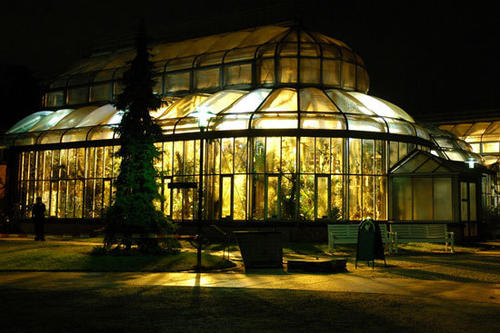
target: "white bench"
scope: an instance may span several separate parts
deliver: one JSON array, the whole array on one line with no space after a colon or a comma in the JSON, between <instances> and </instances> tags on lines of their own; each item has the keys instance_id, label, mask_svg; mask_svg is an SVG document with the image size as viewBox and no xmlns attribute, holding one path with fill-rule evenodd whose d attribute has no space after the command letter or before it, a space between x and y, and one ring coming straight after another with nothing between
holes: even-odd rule
<instances>
[{"instance_id":1,"label":"white bench","mask_svg":"<svg viewBox=\"0 0 500 333\"><path fill-rule=\"evenodd\" d=\"M339 244L357 244L358 236L358 232L359 224L328 224L328 246L330 251L333 252L335 251L335 246ZM381 231L382 241L384 244L388 244L389 253L392 253L393 247L394 242L392 233L388 231L387 226L388 225L380 223L379 226Z\"/></svg>"},{"instance_id":2,"label":"white bench","mask_svg":"<svg viewBox=\"0 0 500 333\"><path fill-rule=\"evenodd\" d=\"M447 224L391 224L391 230L394 234L395 246L395 251L397 252L399 243L419 242L440 243L444 242L446 251L449 247L452 253L454 250L454 233L447 231Z\"/></svg>"}]
</instances>

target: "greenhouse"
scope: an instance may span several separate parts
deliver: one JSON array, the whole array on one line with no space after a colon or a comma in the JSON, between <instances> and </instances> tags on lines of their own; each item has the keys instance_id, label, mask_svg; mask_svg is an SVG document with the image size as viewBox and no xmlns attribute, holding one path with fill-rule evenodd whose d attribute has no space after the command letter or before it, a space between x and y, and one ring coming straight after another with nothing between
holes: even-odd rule
<instances>
[{"instance_id":1,"label":"greenhouse","mask_svg":"<svg viewBox=\"0 0 500 333\"><path fill-rule=\"evenodd\" d=\"M472 152L469 145L447 132L425 128L399 107L385 100L368 95L369 78L363 61L349 46L330 37L294 26L267 26L173 43L159 43L151 46L156 76L156 93L162 96L164 106L150 113L163 130L163 139L156 144L162 155L156 162L163 199L155 204L175 221L193 221L197 219L197 204L202 201L203 220L234 223L253 221L271 222L358 221L368 217L381 221L393 220L389 181L392 169L398 167L417 150L442 160L483 163L480 156ZM58 220L77 219L99 219L113 200L113 183L117 176L120 162L115 154L120 144L115 129L123 113L113 107L112 101L122 88L120 78L134 54L130 49L94 55L51 82L43 98L44 110L36 112L15 124L2 139L9 150L10 198L20 217L28 217L35 198L41 195L51 217ZM429 220L444 222L457 222L453 214L436 218L431 214ZM200 185L200 145L204 147L202 183ZM200 112L208 116L207 123L202 125L199 118ZM405 220L419 221L411 213ZM199 185L204 197L198 198Z\"/></svg>"}]
</instances>

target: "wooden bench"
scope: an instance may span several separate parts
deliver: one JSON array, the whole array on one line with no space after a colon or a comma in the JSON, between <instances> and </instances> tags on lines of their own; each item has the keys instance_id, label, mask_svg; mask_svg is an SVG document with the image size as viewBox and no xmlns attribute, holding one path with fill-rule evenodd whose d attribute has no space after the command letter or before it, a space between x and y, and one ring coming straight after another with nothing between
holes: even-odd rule
<instances>
[{"instance_id":1,"label":"wooden bench","mask_svg":"<svg viewBox=\"0 0 500 333\"><path fill-rule=\"evenodd\" d=\"M330 251L334 253L336 244L357 244L358 236L358 224L328 224L328 246ZM387 226L388 225L380 223L379 226L381 231L382 241L383 243L388 245L389 253L392 253L393 249L394 242L392 233L388 231Z\"/></svg>"},{"instance_id":2,"label":"wooden bench","mask_svg":"<svg viewBox=\"0 0 500 333\"><path fill-rule=\"evenodd\" d=\"M391 224L391 230L394 234L395 246L395 252L397 253L399 243L419 242L440 243L445 243L445 249L450 248L451 252L454 252L454 233L447 231L447 224Z\"/></svg>"}]
</instances>

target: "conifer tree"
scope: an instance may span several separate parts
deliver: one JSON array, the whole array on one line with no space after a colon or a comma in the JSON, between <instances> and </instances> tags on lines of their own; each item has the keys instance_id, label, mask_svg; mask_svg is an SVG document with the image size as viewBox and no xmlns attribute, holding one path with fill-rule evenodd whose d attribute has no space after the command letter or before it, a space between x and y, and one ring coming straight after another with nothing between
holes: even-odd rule
<instances>
[{"instance_id":1,"label":"conifer tree","mask_svg":"<svg viewBox=\"0 0 500 333\"><path fill-rule=\"evenodd\" d=\"M163 213L155 208L154 200L160 200L159 187L157 180L158 173L154 167L154 160L160 155L154 144L161 135L161 128L152 121L149 111L160 107L161 99L153 93L154 80L152 74L152 63L149 59L150 55L147 46L147 39L143 22L136 40L136 56L125 73L123 78L124 90L115 101L116 108L125 112L118 128L121 147L117 153L121 158L120 170L116 183L116 195L114 204L108 210L106 216L107 226L106 231L105 244L108 248L113 244L123 244L129 250L133 242L132 235L137 234L143 235L154 234L167 231L171 226L167 221ZM159 248L156 240L145 237L138 239L137 243L141 251L150 251Z\"/></svg>"}]
</instances>

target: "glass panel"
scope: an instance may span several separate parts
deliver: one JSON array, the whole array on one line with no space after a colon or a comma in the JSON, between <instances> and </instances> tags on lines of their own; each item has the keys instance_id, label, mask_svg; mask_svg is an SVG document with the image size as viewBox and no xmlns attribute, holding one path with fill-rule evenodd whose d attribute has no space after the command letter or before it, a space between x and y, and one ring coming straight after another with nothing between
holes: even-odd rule
<instances>
[{"instance_id":1,"label":"glass panel","mask_svg":"<svg viewBox=\"0 0 500 333\"><path fill-rule=\"evenodd\" d=\"M62 119L67 116L67 115L73 111L73 109L62 109L64 110L59 110L50 114L49 114L44 117L38 122L29 130L30 132L37 131L43 131L51 129L54 126Z\"/></svg>"},{"instance_id":2,"label":"glass panel","mask_svg":"<svg viewBox=\"0 0 500 333\"><path fill-rule=\"evenodd\" d=\"M182 216L183 220L192 220L194 217L193 213L194 211L194 189L182 189L183 202L182 205Z\"/></svg>"},{"instance_id":3,"label":"glass panel","mask_svg":"<svg viewBox=\"0 0 500 333\"><path fill-rule=\"evenodd\" d=\"M393 191L393 219L397 221L407 221L412 219L412 185L411 178L397 177L392 179Z\"/></svg>"},{"instance_id":4,"label":"glass panel","mask_svg":"<svg viewBox=\"0 0 500 333\"><path fill-rule=\"evenodd\" d=\"M165 80L166 92L188 91L190 88L190 72L183 72L179 73L170 73L165 75Z\"/></svg>"},{"instance_id":5,"label":"glass panel","mask_svg":"<svg viewBox=\"0 0 500 333\"><path fill-rule=\"evenodd\" d=\"M273 176L271 177L267 177L267 214L266 219L277 219L279 216L279 202L278 197L279 181L277 176Z\"/></svg>"},{"instance_id":6,"label":"glass panel","mask_svg":"<svg viewBox=\"0 0 500 333\"><path fill-rule=\"evenodd\" d=\"M260 114L256 114L253 119L251 128L256 129L276 129L297 128L298 126L297 114L285 114L281 113L277 114L269 113L262 113Z\"/></svg>"},{"instance_id":7,"label":"glass panel","mask_svg":"<svg viewBox=\"0 0 500 333\"><path fill-rule=\"evenodd\" d=\"M375 184L373 176L362 176L363 186L363 219L370 217L370 218L375 219L374 204L374 200Z\"/></svg>"},{"instance_id":8,"label":"glass panel","mask_svg":"<svg viewBox=\"0 0 500 333\"><path fill-rule=\"evenodd\" d=\"M283 174L281 178L281 187L280 200L281 210L280 219L284 219L287 220L295 218L296 204L297 180L296 174Z\"/></svg>"},{"instance_id":9,"label":"glass panel","mask_svg":"<svg viewBox=\"0 0 500 333\"><path fill-rule=\"evenodd\" d=\"M301 175L300 180L301 180L300 193L300 220L306 220L310 221L314 219L314 211L315 203L314 205L315 193L315 188L314 175Z\"/></svg>"},{"instance_id":10,"label":"glass panel","mask_svg":"<svg viewBox=\"0 0 500 333\"><path fill-rule=\"evenodd\" d=\"M212 68L210 69L199 69L195 71L194 79L195 81L195 89L202 89L215 88L220 86L219 77L219 68Z\"/></svg>"},{"instance_id":11,"label":"glass panel","mask_svg":"<svg viewBox=\"0 0 500 333\"><path fill-rule=\"evenodd\" d=\"M434 192L433 196L434 204L434 220L439 221L452 221L452 183L450 178L434 178Z\"/></svg>"},{"instance_id":12,"label":"glass panel","mask_svg":"<svg viewBox=\"0 0 500 333\"><path fill-rule=\"evenodd\" d=\"M222 112L225 113L242 113L251 112L255 111L262 102L269 94L272 91L269 89L257 89L245 95L238 100L227 109Z\"/></svg>"},{"instance_id":13,"label":"glass panel","mask_svg":"<svg viewBox=\"0 0 500 333\"><path fill-rule=\"evenodd\" d=\"M343 214L343 200L344 196L343 185L343 175L331 175L331 213L334 218L342 218Z\"/></svg>"},{"instance_id":14,"label":"glass panel","mask_svg":"<svg viewBox=\"0 0 500 333\"><path fill-rule=\"evenodd\" d=\"M486 143L483 143L482 145L483 153L498 153L500 150L500 143L498 142L490 142Z\"/></svg>"},{"instance_id":15,"label":"glass panel","mask_svg":"<svg viewBox=\"0 0 500 333\"><path fill-rule=\"evenodd\" d=\"M470 215L470 221L477 221L477 211L476 192L476 183L470 182L469 185L469 195Z\"/></svg>"},{"instance_id":16,"label":"glass panel","mask_svg":"<svg viewBox=\"0 0 500 333\"><path fill-rule=\"evenodd\" d=\"M230 218L232 214L231 213L231 199L232 181L232 177L222 177L222 218Z\"/></svg>"},{"instance_id":17,"label":"glass panel","mask_svg":"<svg viewBox=\"0 0 500 333\"><path fill-rule=\"evenodd\" d=\"M329 177L316 177L317 185L316 192L317 202L316 219L323 219L329 217L329 185Z\"/></svg>"},{"instance_id":18,"label":"glass panel","mask_svg":"<svg viewBox=\"0 0 500 333\"><path fill-rule=\"evenodd\" d=\"M97 101L106 101L111 100L112 87L111 83L107 83L103 84L94 84L91 91L92 92L91 96L91 100L92 102Z\"/></svg>"},{"instance_id":19,"label":"glass panel","mask_svg":"<svg viewBox=\"0 0 500 333\"><path fill-rule=\"evenodd\" d=\"M432 202L432 178L413 178L413 219L419 221L431 221L433 213Z\"/></svg>"},{"instance_id":20,"label":"glass panel","mask_svg":"<svg viewBox=\"0 0 500 333\"><path fill-rule=\"evenodd\" d=\"M362 150L363 154L362 163L362 173L365 174L373 174L374 172L374 140L364 139L362 141Z\"/></svg>"},{"instance_id":21,"label":"glass panel","mask_svg":"<svg viewBox=\"0 0 500 333\"><path fill-rule=\"evenodd\" d=\"M326 111L337 112L339 111L331 101L325 94L322 90L315 88L305 88L300 90L300 111Z\"/></svg>"},{"instance_id":22,"label":"glass panel","mask_svg":"<svg viewBox=\"0 0 500 333\"><path fill-rule=\"evenodd\" d=\"M307 172L311 173L314 172L314 160L315 162L314 153L314 146L315 138L311 137L300 137L300 159L301 169L300 167L301 172Z\"/></svg>"},{"instance_id":23,"label":"glass panel","mask_svg":"<svg viewBox=\"0 0 500 333\"><path fill-rule=\"evenodd\" d=\"M40 122L44 117L52 114L54 112L50 111L41 111L30 115L26 117L19 121L9 129L5 134L23 133L28 131Z\"/></svg>"},{"instance_id":24,"label":"glass panel","mask_svg":"<svg viewBox=\"0 0 500 333\"><path fill-rule=\"evenodd\" d=\"M376 98L362 93L356 92L348 92L346 93L355 98L365 106L376 114L383 117L400 118L412 123L414 122L413 118L400 108L393 104L379 98Z\"/></svg>"},{"instance_id":25,"label":"glass panel","mask_svg":"<svg viewBox=\"0 0 500 333\"><path fill-rule=\"evenodd\" d=\"M76 218L82 218L83 208L83 188L84 188L82 180L78 180L73 184L75 184L74 203L75 207L74 216Z\"/></svg>"},{"instance_id":26,"label":"glass panel","mask_svg":"<svg viewBox=\"0 0 500 333\"><path fill-rule=\"evenodd\" d=\"M361 173L361 139L357 139L349 138L349 173L353 174L357 174Z\"/></svg>"},{"instance_id":27,"label":"glass panel","mask_svg":"<svg viewBox=\"0 0 500 333\"><path fill-rule=\"evenodd\" d=\"M340 61L334 60L324 59L323 62L323 84L325 85L332 86L336 86L336 87L340 86Z\"/></svg>"},{"instance_id":28,"label":"glass panel","mask_svg":"<svg viewBox=\"0 0 500 333\"><path fill-rule=\"evenodd\" d=\"M265 169L264 170L265 162L265 137L255 137L254 140L253 161L253 171L257 173L263 173Z\"/></svg>"},{"instance_id":29,"label":"glass panel","mask_svg":"<svg viewBox=\"0 0 500 333\"><path fill-rule=\"evenodd\" d=\"M58 124L51 128L54 129L63 129L76 127L79 123L87 117L93 111L98 107L94 106L86 106L88 107L83 107L73 111L57 123Z\"/></svg>"},{"instance_id":30,"label":"glass panel","mask_svg":"<svg viewBox=\"0 0 500 333\"><path fill-rule=\"evenodd\" d=\"M183 174L186 175L194 175L196 174L195 170L197 169L196 164L196 157L195 144L194 140L187 140L189 141L185 141L184 162L184 169Z\"/></svg>"},{"instance_id":31,"label":"glass panel","mask_svg":"<svg viewBox=\"0 0 500 333\"><path fill-rule=\"evenodd\" d=\"M279 63L279 82L284 83L293 83L297 82L297 59L295 58L280 58Z\"/></svg>"},{"instance_id":32,"label":"glass panel","mask_svg":"<svg viewBox=\"0 0 500 333\"><path fill-rule=\"evenodd\" d=\"M285 173L296 173L296 159L297 155L296 148L296 137L282 137L282 166L281 171Z\"/></svg>"},{"instance_id":33,"label":"glass panel","mask_svg":"<svg viewBox=\"0 0 500 333\"><path fill-rule=\"evenodd\" d=\"M55 92L50 92L46 94L46 100L45 105L48 107L56 107L61 106L65 104L64 96L64 92L62 91L53 91Z\"/></svg>"},{"instance_id":34,"label":"glass panel","mask_svg":"<svg viewBox=\"0 0 500 333\"><path fill-rule=\"evenodd\" d=\"M315 59L301 58L300 63L300 79L301 83L316 84L320 84L320 59Z\"/></svg>"},{"instance_id":35,"label":"glass panel","mask_svg":"<svg viewBox=\"0 0 500 333\"><path fill-rule=\"evenodd\" d=\"M182 175L183 173L183 160L184 146L184 142L182 141L175 141L174 144L174 167L173 169L174 175Z\"/></svg>"},{"instance_id":36,"label":"glass panel","mask_svg":"<svg viewBox=\"0 0 500 333\"><path fill-rule=\"evenodd\" d=\"M235 138L235 144L234 167L234 172L237 173L246 173L247 167L247 138L243 137L239 138Z\"/></svg>"},{"instance_id":37,"label":"glass panel","mask_svg":"<svg viewBox=\"0 0 500 333\"><path fill-rule=\"evenodd\" d=\"M234 175L234 202L233 215L235 220L246 220L246 183L247 175Z\"/></svg>"},{"instance_id":38,"label":"glass panel","mask_svg":"<svg viewBox=\"0 0 500 333\"><path fill-rule=\"evenodd\" d=\"M348 123L348 129L352 131L358 131L379 132L386 132L386 127L384 122L380 119L367 116L347 115Z\"/></svg>"},{"instance_id":39,"label":"glass panel","mask_svg":"<svg viewBox=\"0 0 500 333\"><path fill-rule=\"evenodd\" d=\"M266 150L266 171L269 173L280 173L280 153L281 137L267 137Z\"/></svg>"},{"instance_id":40,"label":"glass panel","mask_svg":"<svg viewBox=\"0 0 500 333\"><path fill-rule=\"evenodd\" d=\"M252 218L255 220L264 220L264 214L265 192L265 180L263 175L253 175L252 190Z\"/></svg>"},{"instance_id":41,"label":"glass panel","mask_svg":"<svg viewBox=\"0 0 500 333\"><path fill-rule=\"evenodd\" d=\"M232 174L233 172L233 138L223 138L222 141L222 149L221 154L222 152L221 159L222 157L221 164L221 169L222 167L221 173L226 174Z\"/></svg>"},{"instance_id":42,"label":"glass panel","mask_svg":"<svg viewBox=\"0 0 500 333\"><path fill-rule=\"evenodd\" d=\"M350 63L344 62L342 64L342 87L345 89L355 89L355 65Z\"/></svg>"},{"instance_id":43,"label":"glass panel","mask_svg":"<svg viewBox=\"0 0 500 333\"><path fill-rule=\"evenodd\" d=\"M308 129L319 129L338 130L342 130L346 129L345 118L340 114L331 114L323 113L307 114L305 113L301 115L301 128Z\"/></svg>"},{"instance_id":44,"label":"glass panel","mask_svg":"<svg viewBox=\"0 0 500 333\"><path fill-rule=\"evenodd\" d=\"M250 84L252 83L252 64L240 64L238 65L228 66L226 65L224 69L224 81L225 85Z\"/></svg>"},{"instance_id":45,"label":"glass panel","mask_svg":"<svg viewBox=\"0 0 500 333\"><path fill-rule=\"evenodd\" d=\"M274 83L275 82L274 71L274 59L261 59L263 60L259 61L260 66L258 66L258 68L260 73L259 80L260 84Z\"/></svg>"},{"instance_id":46,"label":"glass panel","mask_svg":"<svg viewBox=\"0 0 500 333\"><path fill-rule=\"evenodd\" d=\"M343 138L332 138L332 172L335 173L342 173L343 171Z\"/></svg>"},{"instance_id":47,"label":"glass panel","mask_svg":"<svg viewBox=\"0 0 500 333\"><path fill-rule=\"evenodd\" d=\"M393 142L392 140L389 144L389 155L390 167L394 166L398 161L398 142Z\"/></svg>"},{"instance_id":48,"label":"glass panel","mask_svg":"<svg viewBox=\"0 0 500 333\"><path fill-rule=\"evenodd\" d=\"M297 93L295 89L289 88L282 88L276 90L270 95L262 106L259 110L262 111L297 111Z\"/></svg>"},{"instance_id":49,"label":"glass panel","mask_svg":"<svg viewBox=\"0 0 500 333\"><path fill-rule=\"evenodd\" d=\"M84 86L84 87L68 89L68 104L83 104L88 103L88 93L89 89L88 86Z\"/></svg>"},{"instance_id":50,"label":"glass panel","mask_svg":"<svg viewBox=\"0 0 500 333\"><path fill-rule=\"evenodd\" d=\"M330 173L331 160L330 143L330 138L316 138L316 173Z\"/></svg>"},{"instance_id":51,"label":"glass panel","mask_svg":"<svg viewBox=\"0 0 500 333\"><path fill-rule=\"evenodd\" d=\"M167 109L164 114L157 118L162 120L165 119L170 119L183 117L195 110L197 106L207 99L210 96L206 94L195 94L186 96L175 102L170 106Z\"/></svg>"},{"instance_id":52,"label":"glass panel","mask_svg":"<svg viewBox=\"0 0 500 333\"><path fill-rule=\"evenodd\" d=\"M376 177L376 195L375 199L376 211L376 217L374 217L378 220L383 220L387 219L386 212L386 177Z\"/></svg>"},{"instance_id":53,"label":"glass panel","mask_svg":"<svg viewBox=\"0 0 500 333\"><path fill-rule=\"evenodd\" d=\"M384 141L379 140L375 140L375 173L378 174L384 174L385 172L385 166Z\"/></svg>"},{"instance_id":54,"label":"glass panel","mask_svg":"<svg viewBox=\"0 0 500 333\"><path fill-rule=\"evenodd\" d=\"M349 176L349 185L348 189L349 191L348 195L349 201L349 220L360 220L363 218L362 213L362 195L361 191L362 181L362 176Z\"/></svg>"}]
</instances>

